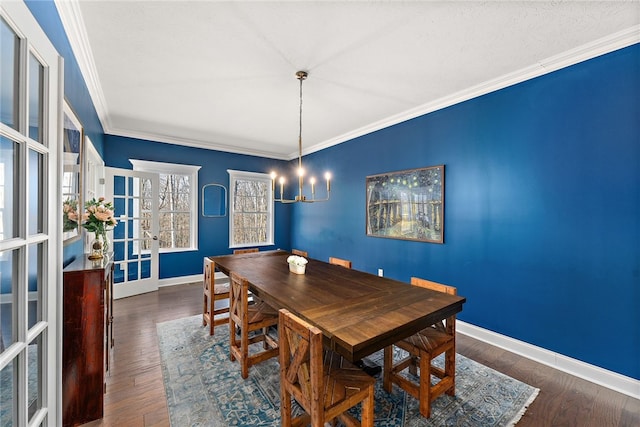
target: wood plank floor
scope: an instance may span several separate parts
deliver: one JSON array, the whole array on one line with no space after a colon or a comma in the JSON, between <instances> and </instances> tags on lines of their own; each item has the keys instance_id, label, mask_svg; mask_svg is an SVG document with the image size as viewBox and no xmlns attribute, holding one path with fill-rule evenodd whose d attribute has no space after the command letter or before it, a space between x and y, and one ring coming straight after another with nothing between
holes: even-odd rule
<instances>
[{"instance_id":1,"label":"wood plank floor","mask_svg":"<svg viewBox=\"0 0 640 427\"><path fill-rule=\"evenodd\" d=\"M160 288L159 291L114 301L114 346L110 374L107 378L107 392L105 396L105 412L104 419L85 424L84 427L112 426L169 426L169 421L157 342L156 323L199 314L202 308L202 288L200 283ZM470 358L540 389L540 393L518 424L519 427L562 426L591 426L595 427L612 426L635 427L640 426L640 401L521 357L509 352L459 334L457 351Z\"/></svg>"}]
</instances>

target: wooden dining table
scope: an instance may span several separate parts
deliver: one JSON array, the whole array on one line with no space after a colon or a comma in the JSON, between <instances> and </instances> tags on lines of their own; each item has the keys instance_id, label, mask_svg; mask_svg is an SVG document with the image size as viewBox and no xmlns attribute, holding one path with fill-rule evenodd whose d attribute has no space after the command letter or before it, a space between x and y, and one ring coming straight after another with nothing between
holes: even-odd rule
<instances>
[{"instance_id":1,"label":"wooden dining table","mask_svg":"<svg viewBox=\"0 0 640 427\"><path fill-rule=\"evenodd\" d=\"M247 278L252 293L276 309L285 308L316 326L323 332L325 345L351 361L356 361L416 332L461 311L466 298L459 296L450 295L426 289L395 280L309 258L305 274L290 273L286 260L291 255L288 251L277 250L252 253L209 257L216 265L217 269L228 275L233 272Z\"/></svg>"}]
</instances>

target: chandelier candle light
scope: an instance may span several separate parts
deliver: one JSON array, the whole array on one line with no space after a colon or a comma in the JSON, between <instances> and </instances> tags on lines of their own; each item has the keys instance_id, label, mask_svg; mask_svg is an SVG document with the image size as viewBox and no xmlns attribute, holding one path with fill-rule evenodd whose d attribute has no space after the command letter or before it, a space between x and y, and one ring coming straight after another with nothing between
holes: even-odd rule
<instances>
[{"instance_id":1,"label":"chandelier candle light","mask_svg":"<svg viewBox=\"0 0 640 427\"><path fill-rule=\"evenodd\" d=\"M297 176L298 174L298 195L293 199L285 199L283 195L284 193L284 185L286 180L284 176L279 177L275 172L271 172L272 188L274 196L274 201L285 203L291 203L302 202L309 203L326 201L330 199L331 182L330 184L331 176L327 171L324 176L326 181L327 194L325 199L315 199L315 187L316 181L315 177L311 177L309 181L311 186L311 198L308 199L303 193L304 179L305 170L302 166L302 83L308 76L307 71L298 71L295 76L300 82L300 96L299 119L299 132L298 145L299 151ZM280 185L280 197L276 199L275 195L277 178Z\"/></svg>"}]
</instances>

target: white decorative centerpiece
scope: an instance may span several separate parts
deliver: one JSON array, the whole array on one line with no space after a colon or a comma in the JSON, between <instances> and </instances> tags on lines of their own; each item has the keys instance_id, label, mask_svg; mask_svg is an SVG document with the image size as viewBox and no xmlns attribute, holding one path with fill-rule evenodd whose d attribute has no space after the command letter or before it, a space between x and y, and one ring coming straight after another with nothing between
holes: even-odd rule
<instances>
[{"instance_id":1,"label":"white decorative centerpiece","mask_svg":"<svg viewBox=\"0 0 640 427\"><path fill-rule=\"evenodd\" d=\"M287 262L289 265L289 270L296 274L305 274L306 265L308 262L308 260L302 256L292 255L287 258Z\"/></svg>"}]
</instances>

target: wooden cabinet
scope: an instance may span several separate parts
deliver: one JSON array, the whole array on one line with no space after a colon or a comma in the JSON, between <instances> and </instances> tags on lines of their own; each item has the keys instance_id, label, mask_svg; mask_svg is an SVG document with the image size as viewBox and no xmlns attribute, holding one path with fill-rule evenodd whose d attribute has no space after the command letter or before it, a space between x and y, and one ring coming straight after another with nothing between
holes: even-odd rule
<instances>
[{"instance_id":1,"label":"wooden cabinet","mask_svg":"<svg viewBox=\"0 0 640 427\"><path fill-rule=\"evenodd\" d=\"M62 417L64 426L76 426L103 417L103 395L106 391L105 374L109 368L109 353L113 345L112 330L113 261L108 257L96 261L88 260L85 254L71 263L63 271L63 315L62 384Z\"/></svg>"}]
</instances>

